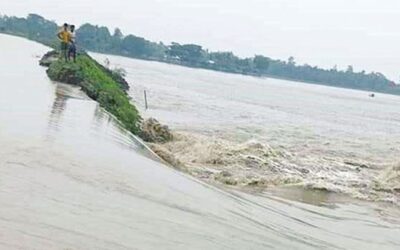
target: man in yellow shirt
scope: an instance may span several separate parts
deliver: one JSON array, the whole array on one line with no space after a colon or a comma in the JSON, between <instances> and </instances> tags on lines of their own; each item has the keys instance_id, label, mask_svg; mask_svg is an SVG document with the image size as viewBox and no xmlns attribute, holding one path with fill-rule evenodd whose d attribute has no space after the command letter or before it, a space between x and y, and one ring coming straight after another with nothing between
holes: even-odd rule
<instances>
[{"instance_id":1,"label":"man in yellow shirt","mask_svg":"<svg viewBox=\"0 0 400 250\"><path fill-rule=\"evenodd\" d=\"M63 26L63 27L59 33L57 35L61 42L61 54L64 58L66 62L68 59L68 54L67 56L68 50L68 45L70 41L71 37L71 35L69 31L68 30L68 25L66 22Z\"/></svg>"}]
</instances>

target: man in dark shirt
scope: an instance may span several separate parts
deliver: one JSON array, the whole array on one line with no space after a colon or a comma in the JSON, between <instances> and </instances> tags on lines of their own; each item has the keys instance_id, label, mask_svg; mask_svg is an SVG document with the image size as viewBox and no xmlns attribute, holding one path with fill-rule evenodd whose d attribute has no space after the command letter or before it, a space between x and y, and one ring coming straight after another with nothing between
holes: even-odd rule
<instances>
[{"instance_id":1,"label":"man in dark shirt","mask_svg":"<svg viewBox=\"0 0 400 250\"><path fill-rule=\"evenodd\" d=\"M69 44L68 57L70 61L71 59L72 56L74 62L76 62L76 50L75 31L75 27L76 26L72 25L70 27L70 39Z\"/></svg>"}]
</instances>

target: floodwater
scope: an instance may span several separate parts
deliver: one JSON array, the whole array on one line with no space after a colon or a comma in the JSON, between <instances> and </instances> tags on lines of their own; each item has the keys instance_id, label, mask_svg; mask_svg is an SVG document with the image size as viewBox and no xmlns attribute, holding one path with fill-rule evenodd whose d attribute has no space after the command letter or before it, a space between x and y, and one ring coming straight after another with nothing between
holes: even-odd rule
<instances>
[{"instance_id":1,"label":"floodwater","mask_svg":"<svg viewBox=\"0 0 400 250\"><path fill-rule=\"evenodd\" d=\"M233 191L221 190L205 184L161 164L145 150L135 138L119 127L112 118L76 88L51 82L46 76L45 69L38 66L38 56L47 51L45 47L23 39L0 35L0 80L0 249L213 249L398 249L400 245L400 225L397 208L383 205L350 201L340 202L331 193L299 193L303 201L313 201L316 205L288 200L271 195L254 195Z\"/></svg>"},{"instance_id":2,"label":"floodwater","mask_svg":"<svg viewBox=\"0 0 400 250\"><path fill-rule=\"evenodd\" d=\"M233 177L229 180L223 178L222 182L238 183L242 187L261 183L265 186L288 184L316 189L322 189L346 194L359 198L377 201L387 201L400 204L400 96L387 95L377 93L373 99L368 92L266 78L260 78L209 71L106 55L93 54L102 63L108 58L112 67L121 67L127 71L127 78L132 86L130 94L144 115L155 117L180 133L177 142L162 146L187 166L193 175L209 180L220 179L221 169ZM144 110L144 90L147 91L149 110Z\"/></svg>"}]
</instances>

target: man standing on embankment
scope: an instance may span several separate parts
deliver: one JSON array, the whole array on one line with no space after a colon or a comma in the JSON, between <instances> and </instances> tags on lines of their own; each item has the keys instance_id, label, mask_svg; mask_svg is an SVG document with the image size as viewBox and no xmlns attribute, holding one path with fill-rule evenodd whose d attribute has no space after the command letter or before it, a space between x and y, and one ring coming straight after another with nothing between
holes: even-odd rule
<instances>
[{"instance_id":1,"label":"man standing on embankment","mask_svg":"<svg viewBox=\"0 0 400 250\"><path fill-rule=\"evenodd\" d=\"M66 22L63 26L62 30L57 34L57 37L60 39L61 43L61 56L64 57L65 61L69 60L68 59L68 45L71 39L71 35L69 31L68 30L68 25Z\"/></svg>"}]
</instances>

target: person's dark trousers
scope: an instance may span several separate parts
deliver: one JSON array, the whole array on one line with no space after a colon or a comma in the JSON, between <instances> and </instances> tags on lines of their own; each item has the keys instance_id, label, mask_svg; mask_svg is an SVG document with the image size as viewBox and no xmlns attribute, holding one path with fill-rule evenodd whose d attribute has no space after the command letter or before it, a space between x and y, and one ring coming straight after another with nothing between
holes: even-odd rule
<instances>
[{"instance_id":1,"label":"person's dark trousers","mask_svg":"<svg viewBox=\"0 0 400 250\"><path fill-rule=\"evenodd\" d=\"M61 42L61 56L64 57L65 61L68 61L68 54L67 56L68 50L68 44L64 42Z\"/></svg>"},{"instance_id":2,"label":"person's dark trousers","mask_svg":"<svg viewBox=\"0 0 400 250\"><path fill-rule=\"evenodd\" d=\"M74 62L76 62L76 47L74 43L70 44L68 51L68 55L69 59L72 57Z\"/></svg>"}]
</instances>

